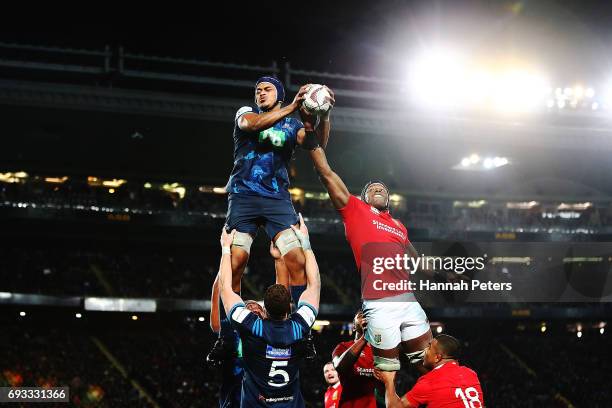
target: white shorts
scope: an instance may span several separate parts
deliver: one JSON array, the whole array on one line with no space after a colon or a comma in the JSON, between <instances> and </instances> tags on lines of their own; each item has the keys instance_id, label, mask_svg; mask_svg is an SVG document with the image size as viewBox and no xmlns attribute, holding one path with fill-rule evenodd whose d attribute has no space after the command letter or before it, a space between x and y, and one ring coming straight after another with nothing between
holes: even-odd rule
<instances>
[{"instance_id":1,"label":"white shorts","mask_svg":"<svg viewBox=\"0 0 612 408\"><path fill-rule=\"evenodd\" d=\"M410 340L418 337L424 334L430 330L429 322L424 311L412 293L408 293L374 301L363 300L363 309L364 315L367 320L367 327L365 338L373 347L386 350L395 348L402 341Z\"/></svg>"}]
</instances>

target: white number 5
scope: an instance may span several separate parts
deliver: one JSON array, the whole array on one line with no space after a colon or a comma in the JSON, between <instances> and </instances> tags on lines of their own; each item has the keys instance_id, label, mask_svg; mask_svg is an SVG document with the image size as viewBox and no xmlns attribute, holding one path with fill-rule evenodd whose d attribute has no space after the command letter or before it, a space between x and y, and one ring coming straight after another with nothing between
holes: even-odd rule
<instances>
[{"instance_id":1,"label":"white number 5","mask_svg":"<svg viewBox=\"0 0 612 408\"><path fill-rule=\"evenodd\" d=\"M289 381L289 375L285 370L276 369L276 367L284 367L288 365L288 361L273 361L271 367L269 374L270 379L268 382L269 385L275 387L281 387L286 385ZM273 382L273 378L278 375L282 376L285 381L281 383L277 383Z\"/></svg>"},{"instance_id":2,"label":"white number 5","mask_svg":"<svg viewBox=\"0 0 612 408\"><path fill-rule=\"evenodd\" d=\"M457 398L461 398L464 404L465 408L482 408L482 404L479 399L479 395L477 390L473 387L465 388L465 392L460 388L456 388L455 395ZM477 402L477 405L473 404Z\"/></svg>"}]
</instances>

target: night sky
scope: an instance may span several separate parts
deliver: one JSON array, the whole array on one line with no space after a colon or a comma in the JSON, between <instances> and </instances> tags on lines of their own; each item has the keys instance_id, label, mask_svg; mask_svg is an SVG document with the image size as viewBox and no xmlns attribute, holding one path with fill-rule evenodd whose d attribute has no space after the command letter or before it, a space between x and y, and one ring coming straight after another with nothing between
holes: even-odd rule
<instances>
[{"instance_id":1,"label":"night sky","mask_svg":"<svg viewBox=\"0 0 612 408\"><path fill-rule=\"evenodd\" d=\"M495 61L524 59L564 81L605 79L612 70L612 25L608 23L612 12L612 2L594 1L467 1L327 1L299 2L201 2L181 5L177 2L139 2L126 6L129 2L88 2L60 6L55 2L45 5L22 3L3 10L0 20L0 41L96 48L106 45L122 45L132 51L165 56L191 57L213 61L266 64L273 60L283 63L286 59L299 68L390 77L402 76L408 59L418 51L439 44L459 48L462 52Z\"/></svg>"}]
</instances>

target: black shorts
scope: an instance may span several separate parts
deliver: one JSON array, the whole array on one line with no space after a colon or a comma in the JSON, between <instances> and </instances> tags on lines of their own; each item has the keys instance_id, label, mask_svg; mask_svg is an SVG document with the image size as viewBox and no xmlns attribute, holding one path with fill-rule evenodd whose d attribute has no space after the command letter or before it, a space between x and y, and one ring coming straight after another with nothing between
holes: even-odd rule
<instances>
[{"instance_id":1,"label":"black shorts","mask_svg":"<svg viewBox=\"0 0 612 408\"><path fill-rule=\"evenodd\" d=\"M226 221L226 229L230 231L234 229L240 232L247 233L255 236L259 227L262 226L271 240L280 232L299 222L299 220L292 203L290 200L276 199L253 195L235 194L230 194L228 201L228 209Z\"/></svg>"}]
</instances>

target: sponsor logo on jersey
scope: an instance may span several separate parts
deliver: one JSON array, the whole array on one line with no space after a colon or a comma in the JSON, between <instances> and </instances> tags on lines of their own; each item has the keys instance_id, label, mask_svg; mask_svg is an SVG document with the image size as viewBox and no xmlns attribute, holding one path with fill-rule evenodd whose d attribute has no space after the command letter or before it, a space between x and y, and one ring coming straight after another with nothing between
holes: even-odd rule
<instances>
[{"instance_id":1,"label":"sponsor logo on jersey","mask_svg":"<svg viewBox=\"0 0 612 408\"><path fill-rule=\"evenodd\" d=\"M373 368L370 368L356 367L357 374L360 376L371 377L375 376L374 375L374 371Z\"/></svg>"},{"instance_id":2,"label":"sponsor logo on jersey","mask_svg":"<svg viewBox=\"0 0 612 408\"><path fill-rule=\"evenodd\" d=\"M370 206L370 209L374 214L379 215L380 215L380 211L374 207Z\"/></svg>"},{"instance_id":3,"label":"sponsor logo on jersey","mask_svg":"<svg viewBox=\"0 0 612 408\"><path fill-rule=\"evenodd\" d=\"M295 397L291 396L281 397L277 397L267 398L260 394L258 397L259 401L265 402L267 403L286 402L293 401Z\"/></svg>"},{"instance_id":4,"label":"sponsor logo on jersey","mask_svg":"<svg viewBox=\"0 0 612 408\"><path fill-rule=\"evenodd\" d=\"M279 359L283 360L290 359L292 355L291 348L277 348L270 346L272 345L267 345L266 350L266 358L271 359Z\"/></svg>"}]
</instances>

